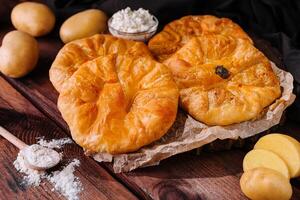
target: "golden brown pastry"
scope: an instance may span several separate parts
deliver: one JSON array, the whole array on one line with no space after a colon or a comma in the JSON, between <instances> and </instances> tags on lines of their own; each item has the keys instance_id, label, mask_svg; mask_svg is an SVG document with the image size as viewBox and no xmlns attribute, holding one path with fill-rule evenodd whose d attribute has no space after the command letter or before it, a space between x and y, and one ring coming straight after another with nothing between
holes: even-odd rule
<instances>
[{"instance_id":1,"label":"golden brown pastry","mask_svg":"<svg viewBox=\"0 0 300 200\"><path fill-rule=\"evenodd\" d=\"M261 113L264 108L272 103L281 94L279 82L271 67L268 59L247 40L221 35L208 35L201 37L195 37L179 50L171 57L164 62L171 70L174 78L180 90L180 104L188 113L198 120L209 125L227 125L237 123L255 118Z\"/></svg>"},{"instance_id":2,"label":"golden brown pastry","mask_svg":"<svg viewBox=\"0 0 300 200\"><path fill-rule=\"evenodd\" d=\"M64 84L81 65L86 62L92 60L97 57L111 54L128 55L135 57L151 55L147 47L144 43L140 42L126 40L107 35L102 34L98 34L91 37L84 39L80 40L76 40L65 45L59 52L55 60L52 65L49 73L50 79L52 83L58 92L60 92L63 90Z\"/></svg>"},{"instance_id":3,"label":"golden brown pastry","mask_svg":"<svg viewBox=\"0 0 300 200\"><path fill-rule=\"evenodd\" d=\"M218 18L214 16L208 15L204 15L200 16L186 16L174 21L167 24L161 32L157 34L149 41L148 45L150 50L155 57L161 62L169 57L195 36L201 36L207 34L220 34L227 35L247 40L252 43L252 41L249 37L238 25L227 18Z\"/></svg>"},{"instance_id":4,"label":"golden brown pastry","mask_svg":"<svg viewBox=\"0 0 300 200\"><path fill-rule=\"evenodd\" d=\"M64 86L57 85L61 91L58 101L58 107L63 117L69 126L74 140L87 151L92 153L99 152L105 152L113 154L132 152L162 137L172 125L175 120L177 111L179 94L178 89L170 71L165 65L157 62L149 56L137 56L139 50L143 50L143 45L138 45L128 41L119 40L118 45L113 48L105 43L97 43L102 40L98 36L87 39L78 40L75 45L80 46L87 43L94 44L77 51L80 52L88 52L90 53L80 55L91 56L83 63L73 49L66 46L58 55L57 59L61 61L65 59L64 64L70 64L76 68L65 66L61 69L72 69L72 73L68 74L66 79L62 79ZM98 49L105 50L106 54L94 52L94 49ZM130 50L129 44L133 44ZM96 43L100 46L95 47Z\"/></svg>"}]
</instances>

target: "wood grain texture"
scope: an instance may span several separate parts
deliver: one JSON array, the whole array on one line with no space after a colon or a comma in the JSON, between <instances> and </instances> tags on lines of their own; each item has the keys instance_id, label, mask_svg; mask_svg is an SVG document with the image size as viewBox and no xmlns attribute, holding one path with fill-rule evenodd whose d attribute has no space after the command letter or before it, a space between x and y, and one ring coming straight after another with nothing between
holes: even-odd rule
<instances>
[{"instance_id":1,"label":"wood grain texture","mask_svg":"<svg viewBox=\"0 0 300 200\"><path fill-rule=\"evenodd\" d=\"M23 141L29 144L35 143L38 137L45 137L45 139L49 139L69 137L63 130L37 110L33 105L11 87L4 79L0 78L0 125L4 127ZM84 186L84 190L81 194L81 199L136 199L136 197L117 181L112 177L92 159L84 155L82 149L74 143L66 145L62 152L64 156L63 161L60 166L54 169L59 169L73 159L78 158L82 164L75 172ZM12 166L19 150L0 136L0 192L2 195L0 199L65 199L56 192L51 191L53 186L46 181L38 187L27 187L22 184L22 175Z\"/></svg>"},{"instance_id":2,"label":"wood grain texture","mask_svg":"<svg viewBox=\"0 0 300 200\"><path fill-rule=\"evenodd\" d=\"M242 174L242 160L247 151L238 150L238 149L214 153L206 153L204 152L197 156L190 153L181 154L165 160L158 166L135 170L126 174L142 187L145 191L149 192L154 199L175 199L181 197L178 199L204 199L213 200L217 199L224 200L236 200L247 199L242 193L239 186L239 180ZM293 183L293 200L299 199L300 195L299 185L299 180L296 179L292 181Z\"/></svg>"}]
</instances>

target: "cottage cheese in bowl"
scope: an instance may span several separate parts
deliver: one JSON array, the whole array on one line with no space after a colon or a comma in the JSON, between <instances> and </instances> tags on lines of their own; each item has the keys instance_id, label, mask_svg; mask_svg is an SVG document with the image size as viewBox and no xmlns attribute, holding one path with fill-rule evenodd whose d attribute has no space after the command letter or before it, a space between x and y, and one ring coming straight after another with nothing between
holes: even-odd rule
<instances>
[{"instance_id":1,"label":"cottage cheese in bowl","mask_svg":"<svg viewBox=\"0 0 300 200\"><path fill-rule=\"evenodd\" d=\"M125 9L121 10L117 12L109 19L108 24L110 33L115 36L127 39L142 41L146 41L152 36L153 36L157 29L158 24L158 20L154 16L149 13L149 11L142 8L140 8L137 10L130 10L132 9L128 7Z\"/></svg>"}]
</instances>

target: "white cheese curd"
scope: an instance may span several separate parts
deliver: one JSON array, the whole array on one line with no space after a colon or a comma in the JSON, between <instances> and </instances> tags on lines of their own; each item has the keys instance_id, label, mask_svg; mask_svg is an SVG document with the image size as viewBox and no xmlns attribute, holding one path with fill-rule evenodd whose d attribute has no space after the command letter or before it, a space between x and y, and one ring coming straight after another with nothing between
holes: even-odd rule
<instances>
[{"instance_id":1,"label":"white cheese curd","mask_svg":"<svg viewBox=\"0 0 300 200\"><path fill-rule=\"evenodd\" d=\"M134 33L147 31L156 25L156 23L154 19L154 16L149 13L149 11L142 8L140 8L137 10L131 10L131 8L127 7L128 8L119 11L112 16L111 22L110 26L114 29L120 31L128 33Z\"/></svg>"}]
</instances>

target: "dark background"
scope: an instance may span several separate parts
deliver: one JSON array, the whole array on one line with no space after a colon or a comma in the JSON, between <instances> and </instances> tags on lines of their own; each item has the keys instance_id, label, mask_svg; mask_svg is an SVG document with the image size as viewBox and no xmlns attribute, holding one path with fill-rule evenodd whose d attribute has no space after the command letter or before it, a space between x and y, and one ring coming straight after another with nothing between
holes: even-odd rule
<instances>
[{"instance_id":1,"label":"dark background","mask_svg":"<svg viewBox=\"0 0 300 200\"><path fill-rule=\"evenodd\" d=\"M281 53L285 69L293 74L295 81L295 93L298 95L296 101L288 112L288 117L299 122L300 122L300 44L300 0L44 0L56 13L59 25L65 18L81 10L89 8L98 8L104 10L109 16L115 12L128 6L135 9L142 7L147 9L159 19L161 29L168 22L186 15L195 14L199 15L204 14L212 14L221 17L226 17L230 18L244 28L247 32L254 33L258 36L270 41L272 45L278 49ZM0 23L5 23L9 22L9 17L10 11L17 0L0 0Z\"/></svg>"}]
</instances>

